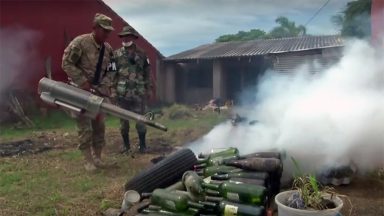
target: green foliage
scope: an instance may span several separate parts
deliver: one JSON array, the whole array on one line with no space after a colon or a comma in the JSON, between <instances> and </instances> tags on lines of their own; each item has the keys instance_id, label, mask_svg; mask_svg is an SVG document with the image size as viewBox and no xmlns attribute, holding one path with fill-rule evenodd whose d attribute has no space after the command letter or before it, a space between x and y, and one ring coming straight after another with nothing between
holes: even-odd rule
<instances>
[{"instance_id":1,"label":"green foliage","mask_svg":"<svg viewBox=\"0 0 384 216\"><path fill-rule=\"evenodd\" d=\"M20 172L13 172L11 173L0 173L0 187L4 187L5 188L16 184L22 180L23 174Z\"/></svg>"},{"instance_id":2,"label":"green foliage","mask_svg":"<svg viewBox=\"0 0 384 216\"><path fill-rule=\"evenodd\" d=\"M294 157L291 157L291 159L294 165L296 170L294 176L297 177L295 176L299 176L303 175L303 172L302 172L300 167L299 164Z\"/></svg>"},{"instance_id":3,"label":"green foliage","mask_svg":"<svg viewBox=\"0 0 384 216\"><path fill-rule=\"evenodd\" d=\"M299 164L292 156L291 158L297 171L299 175L295 176L293 184L293 188L297 190L300 196L303 200L306 208L312 208L317 210L321 210L326 208L323 203L323 194L325 193L329 193L334 194L334 189L329 187L325 187L321 188L320 185L316 179L317 178L313 175L307 174L303 174L300 167L299 168Z\"/></svg>"},{"instance_id":4,"label":"green foliage","mask_svg":"<svg viewBox=\"0 0 384 216\"><path fill-rule=\"evenodd\" d=\"M306 34L306 28L302 25L296 26L296 23L292 21L285 17L278 17L275 21L280 25L276 27L271 30L268 35L269 38L278 38L289 37L293 37Z\"/></svg>"},{"instance_id":5,"label":"green foliage","mask_svg":"<svg viewBox=\"0 0 384 216\"><path fill-rule=\"evenodd\" d=\"M223 35L217 38L215 42L241 41L245 41L257 39L283 38L284 37L293 37L306 34L306 28L302 25L297 26L295 22L291 21L288 18L280 16L274 21L279 25L274 28L267 34L264 30L258 29L252 29L249 31L240 31L236 34L231 34Z\"/></svg>"},{"instance_id":6,"label":"green foliage","mask_svg":"<svg viewBox=\"0 0 384 216\"><path fill-rule=\"evenodd\" d=\"M371 5L371 0L357 0L348 3L344 11L340 14L334 16L330 19L333 23L341 28L341 34L344 36L363 38L369 36L371 31L370 19Z\"/></svg>"},{"instance_id":7,"label":"green foliage","mask_svg":"<svg viewBox=\"0 0 384 216\"><path fill-rule=\"evenodd\" d=\"M113 204L110 200L106 199L102 199L100 205L100 209L102 210L106 210L111 207L112 207Z\"/></svg>"},{"instance_id":8,"label":"green foliage","mask_svg":"<svg viewBox=\"0 0 384 216\"><path fill-rule=\"evenodd\" d=\"M257 39L261 39L266 38L267 35L265 31L258 29L252 29L249 31L240 31L236 34L231 34L223 35L217 38L216 41L217 42L239 41L244 41Z\"/></svg>"}]
</instances>

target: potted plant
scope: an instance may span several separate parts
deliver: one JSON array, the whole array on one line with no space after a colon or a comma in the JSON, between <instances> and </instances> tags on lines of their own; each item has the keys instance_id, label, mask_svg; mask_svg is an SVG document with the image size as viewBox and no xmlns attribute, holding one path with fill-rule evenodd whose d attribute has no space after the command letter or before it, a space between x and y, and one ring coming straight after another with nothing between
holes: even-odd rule
<instances>
[{"instance_id":1,"label":"potted plant","mask_svg":"<svg viewBox=\"0 0 384 216\"><path fill-rule=\"evenodd\" d=\"M298 164L293 157L292 160L296 167L299 172L299 175L295 175L293 183L293 189L288 191L281 192L275 197L275 201L278 206L278 212L279 216L335 216L340 215L339 213L343 206L343 202L337 194L335 193L333 188L329 187L323 187L319 184L314 175L303 175L299 168Z\"/></svg>"}]
</instances>

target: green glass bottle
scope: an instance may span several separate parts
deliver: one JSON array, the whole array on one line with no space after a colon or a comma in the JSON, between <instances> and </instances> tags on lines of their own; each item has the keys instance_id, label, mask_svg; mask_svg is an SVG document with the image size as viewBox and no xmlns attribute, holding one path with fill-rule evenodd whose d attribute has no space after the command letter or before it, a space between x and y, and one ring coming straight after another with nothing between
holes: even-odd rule
<instances>
[{"instance_id":1,"label":"green glass bottle","mask_svg":"<svg viewBox=\"0 0 384 216\"><path fill-rule=\"evenodd\" d=\"M174 191L168 191L164 189L157 189L155 190L154 190L151 196L151 204L159 206L167 210L169 210L173 212L185 212L189 207L193 208L200 209L204 207L204 205L194 202L190 201L188 195L179 193Z\"/></svg>"},{"instance_id":2,"label":"green glass bottle","mask_svg":"<svg viewBox=\"0 0 384 216\"><path fill-rule=\"evenodd\" d=\"M267 187L268 185L268 181L259 179L242 178L237 177L229 178L223 179L225 178L221 178L218 180L212 176L209 179L209 177L203 180L205 181L203 182L215 184L219 184L224 182L239 183L239 184L244 183L256 185L259 185Z\"/></svg>"},{"instance_id":3,"label":"green glass bottle","mask_svg":"<svg viewBox=\"0 0 384 216\"><path fill-rule=\"evenodd\" d=\"M237 148L231 147L230 148L224 149L220 149L219 151L211 150L211 152L207 154L202 154L204 153L199 154L198 158L202 158L206 159L210 157L210 158L219 157L235 156L239 156L239 152Z\"/></svg>"},{"instance_id":4,"label":"green glass bottle","mask_svg":"<svg viewBox=\"0 0 384 216\"><path fill-rule=\"evenodd\" d=\"M211 196L205 196L205 200L206 202L217 203L221 203L219 202L223 201L224 198L223 197Z\"/></svg>"},{"instance_id":5,"label":"green glass bottle","mask_svg":"<svg viewBox=\"0 0 384 216\"><path fill-rule=\"evenodd\" d=\"M270 151L272 152L257 152L245 155L240 156L241 159L245 159L257 157L262 158L273 158L282 160L280 159L282 159L282 154L280 152L276 152Z\"/></svg>"},{"instance_id":6,"label":"green glass bottle","mask_svg":"<svg viewBox=\"0 0 384 216\"><path fill-rule=\"evenodd\" d=\"M181 212L174 212L161 209L159 210L147 209L145 209L141 212L147 215L160 216L195 216L199 215L199 211L196 209L190 208L186 210Z\"/></svg>"},{"instance_id":7,"label":"green glass bottle","mask_svg":"<svg viewBox=\"0 0 384 216\"><path fill-rule=\"evenodd\" d=\"M225 182L218 185L216 184L205 183L205 182L202 184L203 188L218 191L220 195L228 200L232 201L239 202L246 204L263 205L265 201L266 197L267 190L264 186L248 184L244 183L240 184L237 183Z\"/></svg>"},{"instance_id":8,"label":"green glass bottle","mask_svg":"<svg viewBox=\"0 0 384 216\"><path fill-rule=\"evenodd\" d=\"M228 180L228 182L235 183L245 183L255 185L266 186L266 182L263 180L256 179L240 178L232 178Z\"/></svg>"},{"instance_id":9,"label":"green glass bottle","mask_svg":"<svg viewBox=\"0 0 384 216\"><path fill-rule=\"evenodd\" d=\"M229 166L210 166L212 167L207 167L201 170L197 171L197 174L201 175L205 177L211 176L218 173L226 173L239 172L243 170L239 169L235 168L237 167Z\"/></svg>"},{"instance_id":10,"label":"green glass bottle","mask_svg":"<svg viewBox=\"0 0 384 216\"><path fill-rule=\"evenodd\" d=\"M279 170L282 170L282 164L280 160L275 158L262 158L254 157L252 158L230 161L223 163L226 165L233 166L246 170L264 172L275 172Z\"/></svg>"},{"instance_id":11,"label":"green glass bottle","mask_svg":"<svg viewBox=\"0 0 384 216\"><path fill-rule=\"evenodd\" d=\"M219 205L219 211L221 215L228 216L264 216L265 214L265 210L263 206L245 205L246 204L235 203L227 201L221 201Z\"/></svg>"},{"instance_id":12,"label":"green glass bottle","mask_svg":"<svg viewBox=\"0 0 384 216\"><path fill-rule=\"evenodd\" d=\"M238 155L226 155L222 156L210 156L204 159L199 159L198 161L198 165L200 165L202 167L212 166L216 166L224 164L225 162L229 162L230 161L239 159Z\"/></svg>"},{"instance_id":13,"label":"green glass bottle","mask_svg":"<svg viewBox=\"0 0 384 216\"><path fill-rule=\"evenodd\" d=\"M200 163L202 164L197 164L193 166L193 167L195 171L198 170L204 169L209 166L205 163Z\"/></svg>"},{"instance_id":14,"label":"green glass bottle","mask_svg":"<svg viewBox=\"0 0 384 216\"><path fill-rule=\"evenodd\" d=\"M217 180L228 180L232 178L240 178L257 179L267 181L269 180L269 174L266 172L231 172L233 173L222 174L218 174L212 175L212 179Z\"/></svg>"}]
</instances>

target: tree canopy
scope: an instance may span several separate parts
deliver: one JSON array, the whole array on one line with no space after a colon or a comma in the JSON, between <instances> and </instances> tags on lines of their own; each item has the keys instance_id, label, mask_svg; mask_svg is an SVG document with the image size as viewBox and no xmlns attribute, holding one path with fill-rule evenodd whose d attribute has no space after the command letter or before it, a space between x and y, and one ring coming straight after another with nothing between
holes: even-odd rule
<instances>
[{"instance_id":1,"label":"tree canopy","mask_svg":"<svg viewBox=\"0 0 384 216\"><path fill-rule=\"evenodd\" d=\"M348 3L344 11L340 14L336 15L332 17L332 22L341 28L341 35L362 38L369 36L371 31L370 18L371 6L372 0L357 0Z\"/></svg>"},{"instance_id":2,"label":"tree canopy","mask_svg":"<svg viewBox=\"0 0 384 216\"><path fill-rule=\"evenodd\" d=\"M279 17L274 21L279 25L275 27L268 33L263 30L259 29L252 29L249 31L240 31L236 34L231 34L223 35L217 38L215 42L241 41L244 41L258 39L279 38L288 37L292 37L306 34L306 28L302 25L297 26L295 22L291 21L285 17Z\"/></svg>"}]
</instances>

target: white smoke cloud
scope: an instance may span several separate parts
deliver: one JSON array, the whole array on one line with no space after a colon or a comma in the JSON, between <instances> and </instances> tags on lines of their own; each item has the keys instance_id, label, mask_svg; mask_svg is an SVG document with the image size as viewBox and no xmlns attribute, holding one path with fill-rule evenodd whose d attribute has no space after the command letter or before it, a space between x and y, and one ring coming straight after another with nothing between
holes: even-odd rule
<instances>
[{"instance_id":1,"label":"white smoke cloud","mask_svg":"<svg viewBox=\"0 0 384 216\"><path fill-rule=\"evenodd\" d=\"M377 50L364 41L354 41L347 44L342 58L337 64L315 76L309 74L303 66L296 74L290 76L269 72L262 78L254 94L257 102L253 107L241 107L236 111L243 114L250 120L257 119L260 123L253 125L244 124L234 127L228 122L217 126L200 140L191 144L190 148L196 152L204 152L212 148L223 148L233 146L239 148L241 154L276 149L285 151L287 155L284 166L286 174L290 174L293 166L290 156L294 157L299 163L302 169L307 172L314 172L325 167L346 165L352 160L358 167L360 171L366 171L378 167L384 167L384 54L383 49Z\"/></svg>"},{"instance_id":2,"label":"white smoke cloud","mask_svg":"<svg viewBox=\"0 0 384 216\"><path fill-rule=\"evenodd\" d=\"M33 76L34 69L37 68L36 64L38 55L37 54L37 44L40 40L41 36L38 32L26 29L19 26L14 26L12 27L0 28L0 40L1 44L0 55L0 99L12 89L19 89L23 87L31 76ZM7 101L0 100L0 104Z\"/></svg>"}]
</instances>

